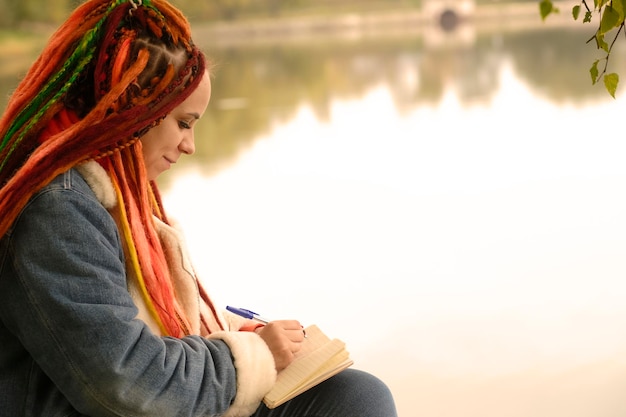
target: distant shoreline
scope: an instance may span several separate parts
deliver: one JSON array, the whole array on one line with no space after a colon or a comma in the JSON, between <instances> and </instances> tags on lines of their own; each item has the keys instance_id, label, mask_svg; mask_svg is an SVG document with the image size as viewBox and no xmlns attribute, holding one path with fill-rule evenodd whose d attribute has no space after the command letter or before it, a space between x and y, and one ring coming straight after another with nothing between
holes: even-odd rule
<instances>
[{"instance_id":1,"label":"distant shoreline","mask_svg":"<svg viewBox=\"0 0 626 417\"><path fill-rule=\"evenodd\" d=\"M378 36L391 36L398 34L425 33L442 32L438 35L448 36L471 27L480 27L480 31L507 32L521 30L538 29L544 27L582 27L581 23L573 20L566 7L555 1L555 5L560 6L561 12L550 16L544 22L540 17L538 2L495 5L479 5L469 12L458 10L453 17L453 26L446 28L441 15L425 13L421 10L359 13L353 13L336 16L283 17L225 22L203 23L197 22L193 24L194 38L204 40L209 39L211 44L222 46L251 42L255 43L318 40L325 38L347 37L352 38Z\"/></svg>"},{"instance_id":2,"label":"distant shoreline","mask_svg":"<svg viewBox=\"0 0 626 417\"><path fill-rule=\"evenodd\" d=\"M590 27L582 25L580 21L574 21L568 9L572 4L568 1L554 2L555 6L560 8L560 13L553 14L544 21L540 17L538 2L533 2L490 5L476 5L469 13L457 9L453 28L443 28L441 16L418 9L383 12L374 12L350 13L333 16L327 15L296 16L212 22L192 21L193 38L201 43L215 47L225 47L246 44L316 42L324 40L401 37L410 35L441 38L459 38L466 37L468 32L506 33L551 27L571 27L584 29ZM12 55L17 56L28 54L30 50L39 48L41 43L55 30L53 26L38 24L26 24L21 34L12 35L4 33L4 40L0 48L0 56ZM20 65L16 62L10 66Z\"/></svg>"}]
</instances>

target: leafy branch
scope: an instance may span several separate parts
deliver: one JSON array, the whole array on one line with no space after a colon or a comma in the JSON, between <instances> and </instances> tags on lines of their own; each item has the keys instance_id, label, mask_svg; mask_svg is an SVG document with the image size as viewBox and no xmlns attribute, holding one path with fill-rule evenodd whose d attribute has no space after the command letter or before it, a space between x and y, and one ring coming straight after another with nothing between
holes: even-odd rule
<instances>
[{"instance_id":1,"label":"leafy branch","mask_svg":"<svg viewBox=\"0 0 626 417\"><path fill-rule=\"evenodd\" d=\"M601 49L605 52L605 56L594 61L589 71L594 85L602 78L606 89L614 99L619 81L619 75L616 73L609 73L608 70L612 49L619 35L625 31L625 22L626 0L593 0L593 8L590 8L586 0L582 0L582 3L575 5L572 9L572 18L577 21L581 15L581 11L585 13L582 22L583 24L591 22L594 14L600 17L597 29L594 34L586 43L595 42L597 49ZM541 19L545 20L550 14L559 13L559 9L554 4L552 0L541 0L539 4ZM607 43L607 37L611 42Z\"/></svg>"}]
</instances>

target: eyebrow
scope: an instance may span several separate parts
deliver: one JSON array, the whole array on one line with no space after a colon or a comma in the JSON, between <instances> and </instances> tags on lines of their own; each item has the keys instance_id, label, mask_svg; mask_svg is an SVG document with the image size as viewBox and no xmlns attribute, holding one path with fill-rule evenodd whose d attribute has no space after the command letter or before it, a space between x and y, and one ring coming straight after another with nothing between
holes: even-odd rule
<instances>
[{"instance_id":1,"label":"eyebrow","mask_svg":"<svg viewBox=\"0 0 626 417\"><path fill-rule=\"evenodd\" d=\"M192 113L188 113L186 114L192 117L197 120L200 119L200 114L195 112L190 112Z\"/></svg>"}]
</instances>

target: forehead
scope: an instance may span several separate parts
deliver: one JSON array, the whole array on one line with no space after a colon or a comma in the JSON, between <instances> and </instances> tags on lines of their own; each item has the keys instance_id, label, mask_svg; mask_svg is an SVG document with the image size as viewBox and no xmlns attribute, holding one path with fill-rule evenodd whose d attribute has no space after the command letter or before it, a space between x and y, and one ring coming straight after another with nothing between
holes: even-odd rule
<instances>
[{"instance_id":1,"label":"forehead","mask_svg":"<svg viewBox=\"0 0 626 417\"><path fill-rule=\"evenodd\" d=\"M210 99L211 91L211 84L209 75L206 72L202 79L196 88L176 109L177 110L187 112L203 113L207 106Z\"/></svg>"}]
</instances>

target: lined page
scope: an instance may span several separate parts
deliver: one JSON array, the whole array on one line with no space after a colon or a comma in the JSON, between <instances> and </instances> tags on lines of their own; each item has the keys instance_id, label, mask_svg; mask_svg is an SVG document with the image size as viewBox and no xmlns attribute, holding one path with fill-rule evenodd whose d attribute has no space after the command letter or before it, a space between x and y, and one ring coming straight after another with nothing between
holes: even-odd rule
<instances>
[{"instance_id":1,"label":"lined page","mask_svg":"<svg viewBox=\"0 0 626 417\"><path fill-rule=\"evenodd\" d=\"M348 353L345 349L345 343L337 339L330 340L317 326L311 325L305 329L307 336L294 361L285 369L278 374L276 384L265 397L266 404L270 405L280 400L285 396L293 392L303 391L310 386L314 385L329 376L336 367L344 363L339 369L344 369L352 363L348 357Z\"/></svg>"}]
</instances>

